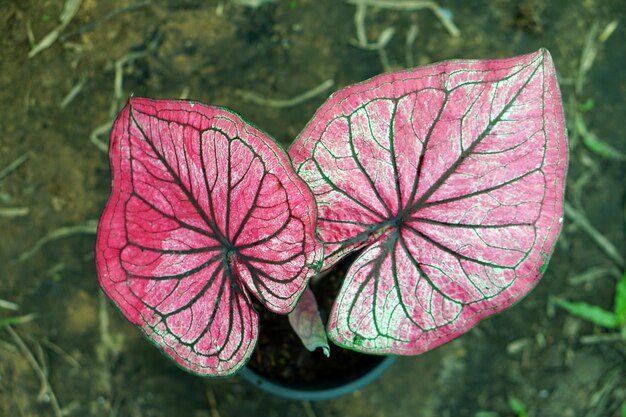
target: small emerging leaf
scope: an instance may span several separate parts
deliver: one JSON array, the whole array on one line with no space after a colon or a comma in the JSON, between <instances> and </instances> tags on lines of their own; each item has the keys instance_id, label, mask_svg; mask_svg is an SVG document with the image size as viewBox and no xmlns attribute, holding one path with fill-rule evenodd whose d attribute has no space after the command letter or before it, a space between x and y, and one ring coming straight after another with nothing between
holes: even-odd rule
<instances>
[{"instance_id":1,"label":"small emerging leaf","mask_svg":"<svg viewBox=\"0 0 626 417\"><path fill-rule=\"evenodd\" d=\"M603 309L597 306L582 302L571 302L557 297L553 297L552 300L559 306L567 311L571 314L582 319L589 321L599 326L606 328L618 328L620 323L618 322L614 313Z\"/></svg>"},{"instance_id":2,"label":"small emerging leaf","mask_svg":"<svg viewBox=\"0 0 626 417\"><path fill-rule=\"evenodd\" d=\"M327 358L330 354L330 349L327 338L325 328L322 322L314 294L309 287L303 293L294 310L288 315L289 321L292 327L301 340L304 346L311 352L320 347Z\"/></svg>"}]
</instances>

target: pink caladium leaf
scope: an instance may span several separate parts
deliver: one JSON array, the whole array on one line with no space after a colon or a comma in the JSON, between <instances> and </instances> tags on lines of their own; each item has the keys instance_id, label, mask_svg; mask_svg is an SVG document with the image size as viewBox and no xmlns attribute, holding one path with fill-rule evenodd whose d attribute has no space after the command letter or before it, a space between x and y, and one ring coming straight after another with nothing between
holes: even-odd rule
<instances>
[{"instance_id":1,"label":"pink caladium leaf","mask_svg":"<svg viewBox=\"0 0 626 417\"><path fill-rule=\"evenodd\" d=\"M535 53L510 59L444 62L421 68L383 75L336 92L319 110L289 150L296 169L312 188L318 205L318 234L325 244L325 270L350 251L362 250L347 274L328 322L329 335L336 343L354 349L376 353L419 354L463 334L483 318L510 306L533 288L544 271L561 228L563 199L568 152L560 93L550 55L545 49Z\"/></svg>"},{"instance_id":2,"label":"pink caladium leaf","mask_svg":"<svg viewBox=\"0 0 626 417\"><path fill-rule=\"evenodd\" d=\"M100 285L128 319L180 366L196 374L217 376L232 374L245 364L254 347L258 332L258 315L252 307L250 293L266 307L276 313L286 313L293 309L322 255L321 247L314 235L316 216L315 202L307 186L295 173L285 152L266 135L229 110L185 101L157 101L133 97L117 118L111 135L110 156L113 181L111 194L98 228L96 258Z\"/></svg>"}]
</instances>

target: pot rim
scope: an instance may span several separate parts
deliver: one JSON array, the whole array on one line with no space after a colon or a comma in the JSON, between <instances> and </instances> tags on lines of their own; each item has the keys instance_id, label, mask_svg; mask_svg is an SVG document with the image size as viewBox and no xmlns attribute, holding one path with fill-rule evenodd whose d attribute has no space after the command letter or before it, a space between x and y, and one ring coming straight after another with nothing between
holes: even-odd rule
<instances>
[{"instance_id":1,"label":"pot rim","mask_svg":"<svg viewBox=\"0 0 626 417\"><path fill-rule=\"evenodd\" d=\"M366 373L341 385L324 388L315 387L311 388L294 387L269 380L265 377L258 374L247 366L241 369L238 374L250 383L264 391L284 398L296 400L326 400L336 398L345 395L362 388L371 383L381 376L385 371L395 363L398 358L395 356L381 356L382 360Z\"/></svg>"}]
</instances>

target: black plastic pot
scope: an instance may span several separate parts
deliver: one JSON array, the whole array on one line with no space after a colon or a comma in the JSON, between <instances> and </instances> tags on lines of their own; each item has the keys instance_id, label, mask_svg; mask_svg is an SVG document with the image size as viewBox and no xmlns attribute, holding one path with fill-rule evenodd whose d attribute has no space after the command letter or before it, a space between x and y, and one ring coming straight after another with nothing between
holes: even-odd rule
<instances>
[{"instance_id":1,"label":"black plastic pot","mask_svg":"<svg viewBox=\"0 0 626 417\"><path fill-rule=\"evenodd\" d=\"M271 380L256 373L255 371L248 367L243 368L239 373L244 379L266 392L285 398L296 400L326 400L339 397L345 395L362 388L379 378L397 359L397 357L391 356L378 356L373 357L372 366L367 369L361 369L350 375L337 376L335 379L315 383L298 385L296 384L289 385Z\"/></svg>"}]
</instances>

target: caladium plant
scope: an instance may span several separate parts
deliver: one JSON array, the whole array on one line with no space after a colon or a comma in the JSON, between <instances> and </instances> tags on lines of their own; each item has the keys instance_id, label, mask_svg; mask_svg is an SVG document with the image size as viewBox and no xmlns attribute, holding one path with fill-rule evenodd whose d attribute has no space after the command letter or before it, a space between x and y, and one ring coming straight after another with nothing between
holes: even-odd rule
<instances>
[{"instance_id":1,"label":"caladium plant","mask_svg":"<svg viewBox=\"0 0 626 417\"><path fill-rule=\"evenodd\" d=\"M117 118L111 135L110 156L112 175L112 192L98 226L96 260L100 285L126 317L180 366L192 372L204 375L228 375L234 373L248 360L257 339L259 318L252 305L251 294L272 311L283 314L291 311L321 260L321 247L314 235L316 211L312 194L306 185L294 172L286 153L265 134L230 110L184 101L157 101L133 97Z\"/></svg>"},{"instance_id":2,"label":"caladium plant","mask_svg":"<svg viewBox=\"0 0 626 417\"><path fill-rule=\"evenodd\" d=\"M96 261L101 286L126 317L180 366L200 375L220 376L235 373L249 359L259 332L259 317L252 305L252 296L274 313L290 314L290 321L309 349L328 349L317 305L306 283L313 275L328 271L348 253L359 252L348 272L327 323L327 333L336 344L368 353L408 355L422 353L464 333L482 319L506 308L531 291L545 270L561 228L563 197L568 154L561 99L554 68L548 51L508 59L448 62L379 76L336 92L318 111L292 145L287 156L270 138L231 110L184 101L132 98L118 117L111 135L110 156L113 181L112 192L98 227Z\"/></svg>"},{"instance_id":3,"label":"caladium plant","mask_svg":"<svg viewBox=\"0 0 626 417\"><path fill-rule=\"evenodd\" d=\"M329 337L340 346L369 353L410 355L422 353L462 334L482 319L515 303L533 288L545 269L561 228L563 199L568 152L560 93L551 57L546 50L510 59L441 62L430 66L382 75L338 91L321 107L288 151L297 171L313 190L318 207L317 232L324 244L324 270L352 251L362 251L347 273L327 325Z\"/></svg>"}]
</instances>

